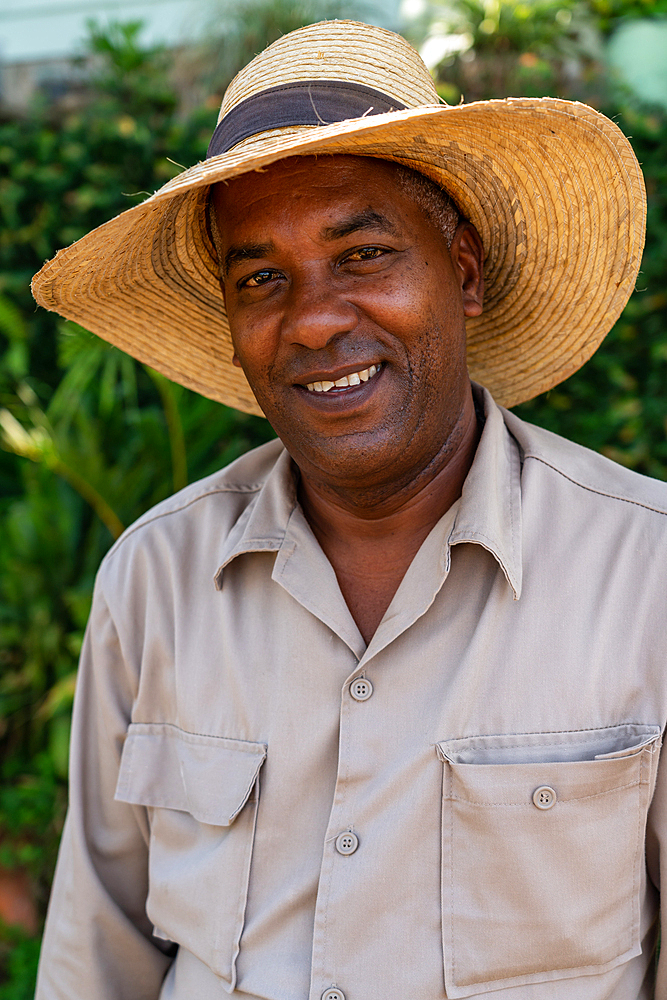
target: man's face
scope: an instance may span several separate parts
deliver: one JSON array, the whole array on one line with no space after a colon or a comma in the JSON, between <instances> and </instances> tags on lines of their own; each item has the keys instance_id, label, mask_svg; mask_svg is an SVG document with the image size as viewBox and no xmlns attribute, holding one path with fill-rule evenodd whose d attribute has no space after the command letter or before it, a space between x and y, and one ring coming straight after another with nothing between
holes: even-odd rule
<instances>
[{"instance_id":1,"label":"man's face","mask_svg":"<svg viewBox=\"0 0 667 1000\"><path fill-rule=\"evenodd\" d=\"M481 311L481 287L471 295L470 260L477 255L477 272L481 272L481 247L472 227L460 226L450 252L440 231L398 185L393 165L381 160L338 156L290 158L259 172L247 174L215 189L214 204L221 240L223 288L237 362L241 366L263 410L304 475L322 477L342 487L347 483L398 484L408 482L444 452L461 415L469 388L465 349L465 315Z\"/></svg>"}]
</instances>

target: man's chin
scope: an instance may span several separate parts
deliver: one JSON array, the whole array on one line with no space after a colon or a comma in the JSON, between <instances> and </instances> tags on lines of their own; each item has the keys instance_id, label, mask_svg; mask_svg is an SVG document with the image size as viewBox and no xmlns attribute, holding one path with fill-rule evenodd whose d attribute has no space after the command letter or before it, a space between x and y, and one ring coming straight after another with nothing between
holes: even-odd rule
<instances>
[{"instance_id":1,"label":"man's chin","mask_svg":"<svg viewBox=\"0 0 667 1000\"><path fill-rule=\"evenodd\" d=\"M306 448L302 442L298 447L282 438L284 444L305 479L320 483L334 490L357 492L363 492L379 488L394 488L397 481L397 450L404 459L407 448L396 449L396 435L385 435L358 433L313 442Z\"/></svg>"}]
</instances>

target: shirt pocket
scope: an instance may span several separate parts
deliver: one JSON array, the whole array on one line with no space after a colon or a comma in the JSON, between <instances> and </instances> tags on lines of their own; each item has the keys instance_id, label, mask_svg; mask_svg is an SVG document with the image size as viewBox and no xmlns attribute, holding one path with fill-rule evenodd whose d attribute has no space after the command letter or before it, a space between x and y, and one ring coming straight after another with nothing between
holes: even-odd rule
<instances>
[{"instance_id":1,"label":"shirt pocket","mask_svg":"<svg viewBox=\"0 0 667 1000\"><path fill-rule=\"evenodd\" d=\"M123 748L115 799L148 808L150 827L149 860L149 886L146 910L159 936L185 946L233 990L236 978L235 968L244 921L259 792L259 772L267 753L266 744L193 734L168 724L131 724Z\"/></svg>"},{"instance_id":2,"label":"shirt pocket","mask_svg":"<svg viewBox=\"0 0 667 1000\"><path fill-rule=\"evenodd\" d=\"M640 954L639 909L646 820L660 745L659 726L623 725L604 729L561 733L474 737L443 741L436 746L444 766L442 808L442 894L444 966L447 997L454 998L473 996L508 987L539 983L607 971Z\"/></svg>"}]
</instances>

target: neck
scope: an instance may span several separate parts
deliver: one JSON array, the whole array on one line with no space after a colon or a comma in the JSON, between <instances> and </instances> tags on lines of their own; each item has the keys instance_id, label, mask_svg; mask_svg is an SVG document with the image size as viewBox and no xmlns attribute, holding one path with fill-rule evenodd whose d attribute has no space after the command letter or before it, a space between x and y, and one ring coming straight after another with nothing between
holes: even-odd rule
<instances>
[{"instance_id":1,"label":"neck","mask_svg":"<svg viewBox=\"0 0 667 1000\"><path fill-rule=\"evenodd\" d=\"M350 610L368 643L417 551L437 522L461 494L462 487L473 460L480 434L471 392L458 421L440 452L407 483L376 486L359 485L345 490L302 476L299 489L302 506L313 531L333 567Z\"/></svg>"}]
</instances>

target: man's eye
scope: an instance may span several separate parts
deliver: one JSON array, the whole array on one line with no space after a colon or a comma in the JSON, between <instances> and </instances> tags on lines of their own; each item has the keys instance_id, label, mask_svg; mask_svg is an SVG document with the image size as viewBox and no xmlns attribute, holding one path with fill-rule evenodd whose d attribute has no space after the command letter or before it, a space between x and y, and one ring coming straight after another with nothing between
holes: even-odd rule
<instances>
[{"instance_id":1,"label":"man's eye","mask_svg":"<svg viewBox=\"0 0 667 1000\"><path fill-rule=\"evenodd\" d=\"M268 269L259 271L240 282L240 287L258 287L270 281L276 276L277 272Z\"/></svg>"},{"instance_id":2,"label":"man's eye","mask_svg":"<svg viewBox=\"0 0 667 1000\"><path fill-rule=\"evenodd\" d=\"M346 256L346 261L366 261L375 259L383 255L388 252L385 248L369 246L356 249Z\"/></svg>"}]
</instances>

